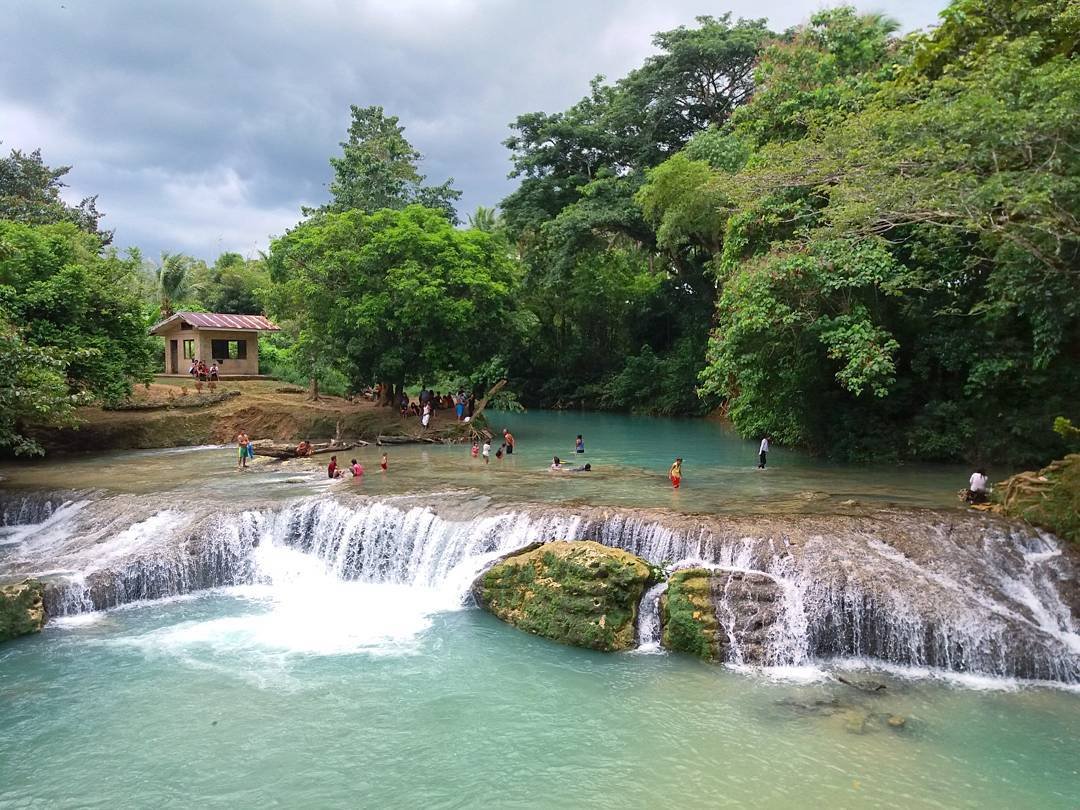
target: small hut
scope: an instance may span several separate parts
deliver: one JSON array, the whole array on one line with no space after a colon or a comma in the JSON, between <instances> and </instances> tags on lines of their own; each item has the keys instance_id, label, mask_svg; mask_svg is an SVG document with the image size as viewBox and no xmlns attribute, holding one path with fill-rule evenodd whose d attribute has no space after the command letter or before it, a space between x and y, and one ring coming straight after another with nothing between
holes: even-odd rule
<instances>
[{"instance_id":1,"label":"small hut","mask_svg":"<svg viewBox=\"0 0 1080 810\"><path fill-rule=\"evenodd\" d=\"M208 365L217 361L220 376L259 376L258 333L279 331L279 327L260 315L243 315L216 313L178 312L152 326L150 334L162 337L165 342L165 374L187 375L193 360L202 360Z\"/></svg>"}]
</instances>

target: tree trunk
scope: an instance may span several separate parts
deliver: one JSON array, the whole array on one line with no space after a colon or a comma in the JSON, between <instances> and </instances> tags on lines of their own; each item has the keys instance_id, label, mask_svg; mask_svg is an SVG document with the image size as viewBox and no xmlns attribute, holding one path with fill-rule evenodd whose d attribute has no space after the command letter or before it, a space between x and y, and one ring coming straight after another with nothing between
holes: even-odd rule
<instances>
[{"instance_id":1,"label":"tree trunk","mask_svg":"<svg viewBox=\"0 0 1080 810\"><path fill-rule=\"evenodd\" d=\"M310 391L308 399L312 401L316 401L320 399L318 378L315 376L310 377Z\"/></svg>"},{"instance_id":2,"label":"tree trunk","mask_svg":"<svg viewBox=\"0 0 1080 810\"><path fill-rule=\"evenodd\" d=\"M390 405L392 401L392 394L389 383L384 382L380 382L380 393L377 405L381 407L385 407Z\"/></svg>"}]
</instances>

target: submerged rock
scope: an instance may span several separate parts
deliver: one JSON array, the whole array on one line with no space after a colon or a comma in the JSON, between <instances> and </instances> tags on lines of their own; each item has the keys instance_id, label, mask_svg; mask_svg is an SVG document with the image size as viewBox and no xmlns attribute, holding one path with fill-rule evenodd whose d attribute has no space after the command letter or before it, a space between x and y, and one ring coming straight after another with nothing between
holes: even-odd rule
<instances>
[{"instance_id":1,"label":"submerged rock","mask_svg":"<svg viewBox=\"0 0 1080 810\"><path fill-rule=\"evenodd\" d=\"M542 544L505 557L477 578L472 589L477 602L500 619L520 629L566 644L607 651L631 649L635 644L635 621L638 604L651 576L651 569L643 560L628 552L607 547L591 541L565 542L558 541Z\"/></svg>"},{"instance_id":2,"label":"submerged rock","mask_svg":"<svg viewBox=\"0 0 1080 810\"><path fill-rule=\"evenodd\" d=\"M40 632L45 622L45 615L43 598L44 586L40 581L28 579L20 583L0 587L0 642L24 635Z\"/></svg>"},{"instance_id":3,"label":"submerged rock","mask_svg":"<svg viewBox=\"0 0 1080 810\"><path fill-rule=\"evenodd\" d=\"M670 577L666 593L661 598L662 644L669 649L689 653L711 661L756 664L765 663L767 634L778 618L779 585L773 578L759 572L729 571L695 568L677 571Z\"/></svg>"}]
</instances>

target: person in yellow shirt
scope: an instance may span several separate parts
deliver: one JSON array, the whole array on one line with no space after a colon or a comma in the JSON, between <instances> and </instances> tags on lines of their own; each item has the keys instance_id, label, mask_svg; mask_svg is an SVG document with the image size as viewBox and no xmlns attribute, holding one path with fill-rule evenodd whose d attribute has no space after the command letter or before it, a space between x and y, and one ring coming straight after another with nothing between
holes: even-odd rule
<instances>
[{"instance_id":1,"label":"person in yellow shirt","mask_svg":"<svg viewBox=\"0 0 1080 810\"><path fill-rule=\"evenodd\" d=\"M669 478L672 482L673 488L678 489L680 486L682 475L682 458L678 457L669 469Z\"/></svg>"}]
</instances>

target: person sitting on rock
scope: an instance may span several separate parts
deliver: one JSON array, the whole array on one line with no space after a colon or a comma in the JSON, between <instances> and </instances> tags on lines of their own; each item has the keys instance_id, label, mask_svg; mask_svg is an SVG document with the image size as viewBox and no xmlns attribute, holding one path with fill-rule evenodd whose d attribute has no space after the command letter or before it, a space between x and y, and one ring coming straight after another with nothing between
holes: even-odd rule
<instances>
[{"instance_id":1,"label":"person sitting on rock","mask_svg":"<svg viewBox=\"0 0 1080 810\"><path fill-rule=\"evenodd\" d=\"M313 451L313 446L307 439L303 440L297 445L296 452L297 457L306 457L312 455Z\"/></svg>"}]
</instances>

